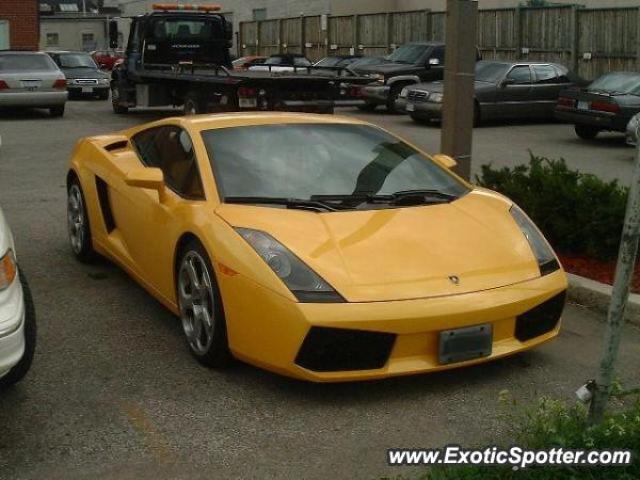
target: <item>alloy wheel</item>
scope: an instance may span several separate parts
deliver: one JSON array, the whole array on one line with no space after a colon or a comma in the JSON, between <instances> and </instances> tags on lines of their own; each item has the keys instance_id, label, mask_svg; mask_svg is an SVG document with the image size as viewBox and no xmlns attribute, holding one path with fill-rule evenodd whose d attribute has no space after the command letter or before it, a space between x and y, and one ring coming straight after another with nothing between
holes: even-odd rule
<instances>
[{"instance_id":1,"label":"alloy wheel","mask_svg":"<svg viewBox=\"0 0 640 480\"><path fill-rule=\"evenodd\" d=\"M73 184L69 189L68 196L67 214L68 222L68 232L71 246L75 254L80 254L81 253L85 239L85 217L83 199L80 188L77 184Z\"/></svg>"}]
</instances>

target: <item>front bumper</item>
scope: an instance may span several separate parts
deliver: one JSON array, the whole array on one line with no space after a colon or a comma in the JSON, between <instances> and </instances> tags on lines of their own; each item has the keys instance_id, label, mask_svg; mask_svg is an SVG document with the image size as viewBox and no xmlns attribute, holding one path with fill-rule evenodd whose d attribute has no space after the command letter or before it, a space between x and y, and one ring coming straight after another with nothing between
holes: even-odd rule
<instances>
[{"instance_id":1,"label":"front bumper","mask_svg":"<svg viewBox=\"0 0 640 480\"><path fill-rule=\"evenodd\" d=\"M368 104L385 105L388 99L390 90L390 86L380 85L366 85L362 87L361 91L364 99Z\"/></svg>"},{"instance_id":2,"label":"front bumper","mask_svg":"<svg viewBox=\"0 0 640 480\"><path fill-rule=\"evenodd\" d=\"M20 283L17 278L10 287L0 293L0 378L8 373L21 359L24 354L25 346L24 326L25 316L24 296Z\"/></svg>"},{"instance_id":3,"label":"front bumper","mask_svg":"<svg viewBox=\"0 0 640 480\"><path fill-rule=\"evenodd\" d=\"M530 340L521 341L516 338L516 318L562 293L568 287L565 273L561 270L540 278L518 284L480 292L433 298L399 301L363 303L312 304L295 303L239 275L225 278L221 285L225 306L230 347L236 357L271 371L301 379L320 382L331 382L374 379L449 369L488 361L529 349L554 338L559 332L559 324ZM312 327L321 327L387 334L393 334L394 340L383 367L364 370L334 371L315 371L300 366L299 356L302 346ZM492 353L488 357L449 364L440 364L438 339L441 331L472 326L491 323L493 331ZM246 302L246 292L251 292L252 302Z\"/></svg>"},{"instance_id":4,"label":"front bumper","mask_svg":"<svg viewBox=\"0 0 640 480\"><path fill-rule=\"evenodd\" d=\"M40 92L36 91L32 92L22 92L0 93L0 107L51 107L64 105L67 100L68 95L67 91L61 90L60 91L50 92Z\"/></svg>"},{"instance_id":5,"label":"front bumper","mask_svg":"<svg viewBox=\"0 0 640 480\"><path fill-rule=\"evenodd\" d=\"M410 115L417 118L426 119L441 119L442 115L442 103L430 102L408 102L405 109Z\"/></svg>"},{"instance_id":6,"label":"front bumper","mask_svg":"<svg viewBox=\"0 0 640 480\"><path fill-rule=\"evenodd\" d=\"M625 132L629 119L612 113L602 112L596 112L588 110L583 111L570 108L565 108L559 107L555 109L554 116L558 119L568 123L593 126L604 130Z\"/></svg>"}]
</instances>

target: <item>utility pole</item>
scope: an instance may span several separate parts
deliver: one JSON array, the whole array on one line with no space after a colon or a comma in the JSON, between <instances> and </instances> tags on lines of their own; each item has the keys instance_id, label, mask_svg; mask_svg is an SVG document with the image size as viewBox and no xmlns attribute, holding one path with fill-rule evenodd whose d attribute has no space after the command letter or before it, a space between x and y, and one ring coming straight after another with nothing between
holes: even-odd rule
<instances>
[{"instance_id":1,"label":"utility pole","mask_svg":"<svg viewBox=\"0 0 640 480\"><path fill-rule=\"evenodd\" d=\"M441 152L454 158L457 162L456 172L464 178L470 179L471 171L471 161L474 115L474 88L475 66L477 58L476 42L477 0L447 0L446 25L446 51L444 81L443 116L441 134Z\"/></svg>"},{"instance_id":2,"label":"utility pole","mask_svg":"<svg viewBox=\"0 0 640 480\"><path fill-rule=\"evenodd\" d=\"M590 407L589 418L591 424L596 424L602 421L611 391L611 386L615 372L615 368L624 322L624 314L629 295L630 286L634 271L640 237L640 137L637 141L635 166L628 201L615 275L611 301L608 311L604 348L598 377L595 384L595 389ZM640 129L636 132L636 136L640 133Z\"/></svg>"}]
</instances>

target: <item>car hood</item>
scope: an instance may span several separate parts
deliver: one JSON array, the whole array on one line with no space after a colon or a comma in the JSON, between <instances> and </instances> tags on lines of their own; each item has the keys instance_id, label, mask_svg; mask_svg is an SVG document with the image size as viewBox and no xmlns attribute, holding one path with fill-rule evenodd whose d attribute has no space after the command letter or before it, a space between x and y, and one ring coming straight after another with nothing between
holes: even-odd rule
<instances>
[{"instance_id":1,"label":"car hood","mask_svg":"<svg viewBox=\"0 0 640 480\"><path fill-rule=\"evenodd\" d=\"M109 78L109 75L101 71L87 68L64 68L62 70L65 75L67 79L74 79L81 78L96 79Z\"/></svg>"},{"instance_id":2,"label":"car hood","mask_svg":"<svg viewBox=\"0 0 640 480\"><path fill-rule=\"evenodd\" d=\"M459 294L496 288L536 278L540 275L537 263L525 238L509 213L510 204L501 197L484 191L475 190L457 201L447 204L377 210L318 213L296 210L242 205L222 204L216 212L232 226L257 229L268 233L284 245L329 283L350 302L367 302L401 300Z\"/></svg>"},{"instance_id":3,"label":"car hood","mask_svg":"<svg viewBox=\"0 0 640 480\"><path fill-rule=\"evenodd\" d=\"M408 73L421 71L424 69L416 65L403 63L398 63L387 61L385 63L374 65L367 65L355 68L356 73L365 75L370 74L391 74L400 72L404 73Z\"/></svg>"}]
</instances>

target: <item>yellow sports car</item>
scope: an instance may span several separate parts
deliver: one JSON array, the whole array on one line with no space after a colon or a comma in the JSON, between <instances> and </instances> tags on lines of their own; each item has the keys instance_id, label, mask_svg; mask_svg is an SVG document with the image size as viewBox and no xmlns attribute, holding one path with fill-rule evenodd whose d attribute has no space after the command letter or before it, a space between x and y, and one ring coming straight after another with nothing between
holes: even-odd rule
<instances>
[{"instance_id":1,"label":"yellow sports car","mask_svg":"<svg viewBox=\"0 0 640 480\"><path fill-rule=\"evenodd\" d=\"M553 250L530 219L507 198L465 182L449 170L456 162L440 154L432 157L382 129L354 119L329 116L248 113L171 118L133 128L121 133L84 139L75 147L68 174L68 223L71 248L80 261L89 261L97 252L118 264L165 306L180 317L190 351L203 364L218 368L234 357L277 373L313 381L351 381L440 370L487 361L535 347L557 336L568 283Z\"/></svg>"}]
</instances>

